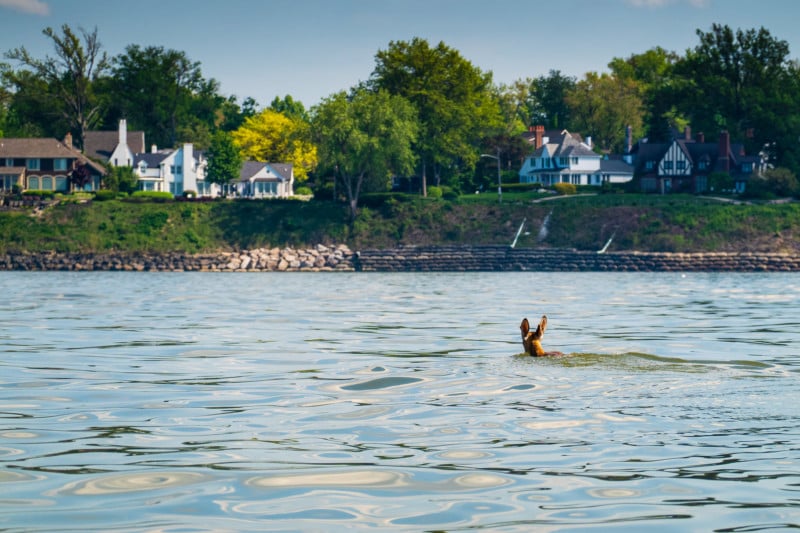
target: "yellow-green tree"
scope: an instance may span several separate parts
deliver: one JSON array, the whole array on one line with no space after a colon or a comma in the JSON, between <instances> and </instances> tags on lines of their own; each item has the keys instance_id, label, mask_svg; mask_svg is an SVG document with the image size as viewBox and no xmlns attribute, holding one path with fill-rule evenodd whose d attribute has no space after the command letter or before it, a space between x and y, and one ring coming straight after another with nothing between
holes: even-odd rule
<instances>
[{"instance_id":1,"label":"yellow-green tree","mask_svg":"<svg viewBox=\"0 0 800 533\"><path fill-rule=\"evenodd\" d=\"M244 159L276 163L289 163L293 165L295 179L301 183L316 166L318 161L317 148L310 139L310 130L308 124L299 118L291 118L279 112L269 109L265 109L259 113L247 118L242 125L231 134Z\"/></svg>"}]
</instances>

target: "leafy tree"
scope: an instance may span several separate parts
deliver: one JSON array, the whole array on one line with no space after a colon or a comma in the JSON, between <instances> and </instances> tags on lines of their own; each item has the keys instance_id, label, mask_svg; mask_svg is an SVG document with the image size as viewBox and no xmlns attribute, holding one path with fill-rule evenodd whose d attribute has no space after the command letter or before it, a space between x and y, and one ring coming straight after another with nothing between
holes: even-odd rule
<instances>
[{"instance_id":1,"label":"leafy tree","mask_svg":"<svg viewBox=\"0 0 800 533\"><path fill-rule=\"evenodd\" d=\"M207 178L209 182L224 185L231 183L239 178L242 164L242 158L238 148L236 146L230 133L222 131L217 131L212 138L210 147L208 151L208 157Z\"/></svg>"},{"instance_id":2,"label":"leafy tree","mask_svg":"<svg viewBox=\"0 0 800 533\"><path fill-rule=\"evenodd\" d=\"M116 192L132 193L137 189L138 181L138 177L132 167L126 166L120 167L110 167L107 175L104 180L104 184L106 189Z\"/></svg>"},{"instance_id":3,"label":"leafy tree","mask_svg":"<svg viewBox=\"0 0 800 533\"><path fill-rule=\"evenodd\" d=\"M69 176L69 180L72 186L73 190L81 190L91 183L91 173L88 164L82 164L75 167Z\"/></svg>"},{"instance_id":4,"label":"leafy tree","mask_svg":"<svg viewBox=\"0 0 800 533\"><path fill-rule=\"evenodd\" d=\"M290 95L287 95L282 99L276 96L271 103L269 107L272 110L283 114L292 119L298 119L307 122L309 118L308 114L302 102L293 99Z\"/></svg>"},{"instance_id":5,"label":"leafy tree","mask_svg":"<svg viewBox=\"0 0 800 533\"><path fill-rule=\"evenodd\" d=\"M532 80L518 80L510 85L503 84L495 88L495 97L498 102L503 124L503 134L510 135L518 135L527 130L532 124L532 116L530 107L531 97L531 90Z\"/></svg>"},{"instance_id":6,"label":"leafy tree","mask_svg":"<svg viewBox=\"0 0 800 533\"><path fill-rule=\"evenodd\" d=\"M418 133L418 124L413 106L404 98L381 91L374 92L361 88L348 97L345 92L336 93L325 99L312 110L312 122L321 157L327 169L343 187L348 200L351 222L356 218L360 194L366 190L385 190L392 175L402 175L410 173L414 169L415 159L412 147Z\"/></svg>"},{"instance_id":7,"label":"leafy tree","mask_svg":"<svg viewBox=\"0 0 800 533\"><path fill-rule=\"evenodd\" d=\"M571 111L565 99L566 95L575 87L577 81L574 77L563 75L559 70L550 70L549 74L532 80L530 84L528 110L530 121L529 125L542 125L547 129L562 129L571 127Z\"/></svg>"},{"instance_id":8,"label":"leafy tree","mask_svg":"<svg viewBox=\"0 0 800 533\"><path fill-rule=\"evenodd\" d=\"M308 178L308 173L316 167L317 161L317 149L311 141L308 125L300 119L292 118L271 109L265 109L256 115L247 118L241 127L232 133L234 142L239 148L244 158L267 162L293 163L295 176L299 183Z\"/></svg>"},{"instance_id":9,"label":"leafy tree","mask_svg":"<svg viewBox=\"0 0 800 533\"><path fill-rule=\"evenodd\" d=\"M714 24L709 32L697 31L700 43L674 66L680 78L680 85L676 95L677 105L691 119L692 127L700 131L718 131L724 129L730 131L733 138L744 142L748 152L758 152L765 144L776 142L775 150L779 160L791 153L791 160L798 160L797 132L800 127L800 103L795 65L789 60L789 46L786 41L777 39L766 29L734 30L727 26Z\"/></svg>"},{"instance_id":10,"label":"leafy tree","mask_svg":"<svg viewBox=\"0 0 800 533\"><path fill-rule=\"evenodd\" d=\"M492 92L491 73L485 73L462 57L460 53L441 42L433 48L425 39L415 38L411 41L392 41L386 50L380 50L376 55L376 65L369 84L374 90L384 90L393 95L402 96L415 106L419 115L420 131L415 146L420 161L424 195L427 185L427 169L431 167L439 184L441 170L462 167L472 169L479 158L479 141L502 128L498 103Z\"/></svg>"},{"instance_id":11,"label":"leafy tree","mask_svg":"<svg viewBox=\"0 0 800 533\"><path fill-rule=\"evenodd\" d=\"M630 125L636 135L641 132L644 111L639 89L635 81L628 79L621 79L613 75L590 72L567 93L566 100L571 109L573 125L586 135L590 135L602 151L620 151L624 142L626 126Z\"/></svg>"},{"instance_id":12,"label":"leafy tree","mask_svg":"<svg viewBox=\"0 0 800 533\"><path fill-rule=\"evenodd\" d=\"M190 118L198 110L192 106L196 96L214 94L218 84L213 80L204 81L199 62L191 61L184 52L153 46L143 48L138 45L129 45L123 54L114 58L112 93L114 99L120 104L120 111L134 129L144 130L148 139L160 146L175 146L179 139L179 130L182 124L191 124ZM193 128L189 127L183 131L184 135ZM208 114L207 108L203 113Z\"/></svg>"},{"instance_id":13,"label":"leafy tree","mask_svg":"<svg viewBox=\"0 0 800 533\"><path fill-rule=\"evenodd\" d=\"M23 73L9 73L10 81L20 89L31 92L30 97L37 98L51 109L57 110L75 136L78 143L82 147L85 132L97 124L102 114L102 100L94 93L94 85L109 67L107 56L102 50L96 28L91 32L81 29L78 36L68 25L63 24L60 35L49 26L42 32L52 40L55 52L55 57L48 56L43 59L34 58L25 47L19 47L8 52L5 57L17 61L34 75L34 79Z\"/></svg>"},{"instance_id":14,"label":"leafy tree","mask_svg":"<svg viewBox=\"0 0 800 533\"><path fill-rule=\"evenodd\" d=\"M766 170L763 176L766 181L767 187L769 190L778 196L785 197L796 195L800 190L797 177L791 170L781 167Z\"/></svg>"},{"instance_id":15,"label":"leafy tree","mask_svg":"<svg viewBox=\"0 0 800 533\"><path fill-rule=\"evenodd\" d=\"M643 53L630 55L627 59L615 58L608 65L615 78L635 81L644 105L644 134L652 141L669 141L673 128L682 131L689 122L685 115L681 114L675 106L675 88L676 82L674 65L679 60L679 56L660 47L655 47Z\"/></svg>"}]
</instances>

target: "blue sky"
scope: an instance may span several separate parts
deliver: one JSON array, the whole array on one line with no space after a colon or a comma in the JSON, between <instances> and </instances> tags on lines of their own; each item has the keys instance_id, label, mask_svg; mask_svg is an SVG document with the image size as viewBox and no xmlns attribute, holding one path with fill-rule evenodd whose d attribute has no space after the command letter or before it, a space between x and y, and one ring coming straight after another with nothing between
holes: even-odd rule
<instances>
[{"instance_id":1,"label":"blue sky","mask_svg":"<svg viewBox=\"0 0 800 533\"><path fill-rule=\"evenodd\" d=\"M122 53L128 44L153 45L184 51L191 59L201 63L204 77L218 79L223 94L255 98L263 107L277 95L289 94L309 107L335 91L346 89L368 78L373 69L375 53L393 41L423 37L433 44L443 41L480 68L493 72L495 82L509 83L518 79L546 75L552 68L579 78L589 71L604 71L611 58L628 56L658 46L681 53L697 44L696 28L708 31L714 22L744 29L765 27L775 37L789 41L792 59L800 57L800 34L795 27L800 17L800 0L557 0L163 0L0 0L0 53L22 45L39 58L52 53L51 42L40 33L47 25L56 28L67 22L71 27L98 28L100 39L110 56Z\"/></svg>"}]
</instances>

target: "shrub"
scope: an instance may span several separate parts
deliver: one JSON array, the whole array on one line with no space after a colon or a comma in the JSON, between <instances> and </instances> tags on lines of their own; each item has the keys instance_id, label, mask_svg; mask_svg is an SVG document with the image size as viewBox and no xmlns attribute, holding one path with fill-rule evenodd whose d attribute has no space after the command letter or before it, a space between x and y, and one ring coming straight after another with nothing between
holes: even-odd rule
<instances>
[{"instance_id":1,"label":"shrub","mask_svg":"<svg viewBox=\"0 0 800 533\"><path fill-rule=\"evenodd\" d=\"M429 198L437 199L442 197L443 193L442 188L441 188L437 186L431 186L427 188L427 194Z\"/></svg>"},{"instance_id":2,"label":"shrub","mask_svg":"<svg viewBox=\"0 0 800 533\"><path fill-rule=\"evenodd\" d=\"M34 196L42 198L51 198L55 195L55 191L45 190L27 190L22 193L23 196Z\"/></svg>"},{"instance_id":3,"label":"shrub","mask_svg":"<svg viewBox=\"0 0 800 533\"><path fill-rule=\"evenodd\" d=\"M301 186L296 188L294 194L300 196L309 196L313 195L313 191L309 187L305 186Z\"/></svg>"},{"instance_id":4,"label":"shrub","mask_svg":"<svg viewBox=\"0 0 800 533\"><path fill-rule=\"evenodd\" d=\"M173 195L169 192L151 191L136 191L130 195L129 200L132 201L148 201L161 202L170 201L174 199Z\"/></svg>"},{"instance_id":5,"label":"shrub","mask_svg":"<svg viewBox=\"0 0 800 533\"><path fill-rule=\"evenodd\" d=\"M571 195L576 194L577 190L576 185L569 183L558 183L553 185L553 189L559 194L564 195Z\"/></svg>"},{"instance_id":6,"label":"shrub","mask_svg":"<svg viewBox=\"0 0 800 533\"><path fill-rule=\"evenodd\" d=\"M94 198L95 201L106 201L115 199L118 194L111 190L100 190L95 193Z\"/></svg>"}]
</instances>

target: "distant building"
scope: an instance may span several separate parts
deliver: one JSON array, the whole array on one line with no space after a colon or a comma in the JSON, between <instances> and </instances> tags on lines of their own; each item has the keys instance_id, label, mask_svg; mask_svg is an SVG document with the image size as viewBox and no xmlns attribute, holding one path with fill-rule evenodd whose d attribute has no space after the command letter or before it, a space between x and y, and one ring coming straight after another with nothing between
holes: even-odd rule
<instances>
[{"instance_id":1,"label":"distant building","mask_svg":"<svg viewBox=\"0 0 800 533\"><path fill-rule=\"evenodd\" d=\"M240 179L237 185L237 194L242 197L255 199L264 198L287 198L293 194L293 168L292 164L245 161L242 166L240 174Z\"/></svg>"},{"instance_id":2,"label":"distant building","mask_svg":"<svg viewBox=\"0 0 800 533\"><path fill-rule=\"evenodd\" d=\"M86 131L84 141L84 154L95 160L115 167L132 166L134 154L145 152L145 135L143 131L127 131L127 123L126 119L120 119L117 131Z\"/></svg>"},{"instance_id":3,"label":"distant building","mask_svg":"<svg viewBox=\"0 0 800 533\"><path fill-rule=\"evenodd\" d=\"M153 144L150 152L138 153L133 156L133 169L139 178L138 189L148 191L169 192L176 196L183 195L188 192L192 192L200 196L219 196L219 186L206 182L207 161L202 152L194 151L192 143L186 143L177 149L160 150Z\"/></svg>"},{"instance_id":4,"label":"distant building","mask_svg":"<svg viewBox=\"0 0 800 533\"><path fill-rule=\"evenodd\" d=\"M11 191L16 186L23 190L40 190L66 192L70 190L70 176L77 167L85 166L89 173L90 182L83 188L88 191L98 190L106 171L103 166L89 159L72 147L72 138L68 133L63 142L53 138L0 138L0 191Z\"/></svg>"},{"instance_id":5,"label":"distant building","mask_svg":"<svg viewBox=\"0 0 800 533\"><path fill-rule=\"evenodd\" d=\"M546 132L543 126L537 126L524 137L532 144L533 153L525 160L519 173L521 183L538 183L549 186L559 183L570 183L576 185L592 185L599 186L605 183L623 183L633 180L633 167L620 156L604 156L593 151L590 136L584 141L581 137L566 130Z\"/></svg>"},{"instance_id":6,"label":"distant building","mask_svg":"<svg viewBox=\"0 0 800 533\"><path fill-rule=\"evenodd\" d=\"M759 156L746 156L742 144L731 144L729 132L721 131L717 142L706 142L703 132L692 138L691 129L687 127L682 136L675 135L671 142L663 143L652 143L642 140L632 150L636 176L640 179L641 188L643 192L667 193L672 192L702 193L710 190L709 177L716 172L729 175L734 181L735 192L744 192L747 182L756 170L760 161Z\"/></svg>"}]
</instances>

